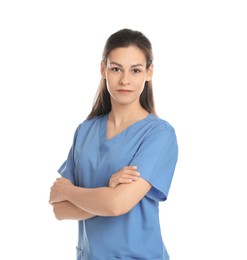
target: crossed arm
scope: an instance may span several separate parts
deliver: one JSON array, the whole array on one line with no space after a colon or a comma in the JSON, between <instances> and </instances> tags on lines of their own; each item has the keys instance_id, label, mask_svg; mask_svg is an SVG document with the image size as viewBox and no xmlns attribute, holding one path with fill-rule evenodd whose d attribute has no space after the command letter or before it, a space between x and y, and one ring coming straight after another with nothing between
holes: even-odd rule
<instances>
[{"instance_id":1,"label":"crossed arm","mask_svg":"<svg viewBox=\"0 0 247 260\"><path fill-rule=\"evenodd\" d=\"M151 188L151 184L143 178L139 178L140 174L137 172L137 168L132 166L127 166L116 173L112 175L109 181L109 187L91 188L85 188L74 186L67 178L58 178L51 187L49 203L53 205L53 208L56 218L60 220L65 219L72 219L77 220L88 219L97 216L118 216L126 213L134 207L145 195ZM130 185L123 185L128 183Z\"/></svg>"}]
</instances>

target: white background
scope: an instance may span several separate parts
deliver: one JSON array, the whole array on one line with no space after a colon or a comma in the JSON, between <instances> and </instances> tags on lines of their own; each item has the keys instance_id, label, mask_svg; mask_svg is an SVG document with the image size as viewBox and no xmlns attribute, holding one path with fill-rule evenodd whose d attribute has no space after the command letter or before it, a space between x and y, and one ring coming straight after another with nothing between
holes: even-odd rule
<instances>
[{"instance_id":1,"label":"white background","mask_svg":"<svg viewBox=\"0 0 247 260\"><path fill-rule=\"evenodd\" d=\"M149 1L145 0L105 1L66 1L62 0L20 1L2 0L0 4L0 113L1 197L0 234L1 242L0 259L22 259L29 260L60 259L66 260L75 259L75 248L77 240L77 223L72 221L56 221L48 201L50 187L57 176L57 169L65 159L71 144L75 128L89 113L100 78L99 66L105 41L110 34L125 27L142 31L153 43L155 71L153 81L157 111L160 116L170 122L176 129L179 145L179 159L170 191L168 200L160 205L161 224L164 240L172 260L233 260L246 260L247 222L246 204L247 196L246 182L247 138L246 94L247 80L247 10L244 1L213 0L203 1Z\"/></svg>"}]
</instances>

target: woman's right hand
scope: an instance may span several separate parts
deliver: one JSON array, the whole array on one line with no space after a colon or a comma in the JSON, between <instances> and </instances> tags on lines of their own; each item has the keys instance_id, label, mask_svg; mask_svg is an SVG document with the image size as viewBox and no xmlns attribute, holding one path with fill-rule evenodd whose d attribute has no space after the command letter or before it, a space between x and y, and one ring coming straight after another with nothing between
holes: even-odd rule
<instances>
[{"instance_id":1,"label":"woman's right hand","mask_svg":"<svg viewBox=\"0 0 247 260\"><path fill-rule=\"evenodd\" d=\"M118 186L120 184L127 184L137 180L140 176L140 174L137 170L137 167L135 166L125 166L125 167L121 169L117 172L112 175L109 181L109 187L114 188Z\"/></svg>"}]
</instances>

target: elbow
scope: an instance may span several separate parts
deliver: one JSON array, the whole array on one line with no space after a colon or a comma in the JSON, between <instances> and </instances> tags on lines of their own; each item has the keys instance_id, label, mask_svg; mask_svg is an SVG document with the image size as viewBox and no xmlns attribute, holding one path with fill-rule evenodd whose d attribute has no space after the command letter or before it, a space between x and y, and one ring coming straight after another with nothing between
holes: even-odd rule
<instances>
[{"instance_id":1,"label":"elbow","mask_svg":"<svg viewBox=\"0 0 247 260\"><path fill-rule=\"evenodd\" d=\"M109 210L110 215L115 217L118 216L123 215L127 213L132 209L126 206L128 205L124 205L126 204L119 202L121 201L115 200L117 201L112 201L112 204Z\"/></svg>"},{"instance_id":2,"label":"elbow","mask_svg":"<svg viewBox=\"0 0 247 260\"><path fill-rule=\"evenodd\" d=\"M58 205L54 204L53 207L53 212L55 216L56 219L59 220L63 220L64 219L63 216L60 211Z\"/></svg>"},{"instance_id":3,"label":"elbow","mask_svg":"<svg viewBox=\"0 0 247 260\"><path fill-rule=\"evenodd\" d=\"M126 214L127 213L136 205L130 197L126 197L122 192L118 192L116 187L114 190L113 188L113 192L116 192L110 198L110 199L107 204L108 205L107 209L109 216L114 216L114 217Z\"/></svg>"},{"instance_id":4,"label":"elbow","mask_svg":"<svg viewBox=\"0 0 247 260\"><path fill-rule=\"evenodd\" d=\"M111 209L111 211L109 213L110 216L116 217L124 214L127 213L127 212L117 208L115 208Z\"/></svg>"},{"instance_id":5,"label":"elbow","mask_svg":"<svg viewBox=\"0 0 247 260\"><path fill-rule=\"evenodd\" d=\"M60 221L64 219L65 218L60 217L62 216L56 215L55 214L55 218Z\"/></svg>"}]
</instances>

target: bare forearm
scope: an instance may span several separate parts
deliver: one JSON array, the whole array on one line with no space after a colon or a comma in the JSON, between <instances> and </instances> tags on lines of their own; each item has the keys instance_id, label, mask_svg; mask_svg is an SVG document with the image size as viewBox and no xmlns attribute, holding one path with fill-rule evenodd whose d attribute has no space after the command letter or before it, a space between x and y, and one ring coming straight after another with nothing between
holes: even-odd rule
<instances>
[{"instance_id":1,"label":"bare forearm","mask_svg":"<svg viewBox=\"0 0 247 260\"><path fill-rule=\"evenodd\" d=\"M53 204L53 209L55 216L58 220L66 220L64 219L73 220L83 220L91 218L95 216L96 215L91 214L84 210L80 208L68 201L64 201L62 202L58 202Z\"/></svg>"},{"instance_id":2,"label":"bare forearm","mask_svg":"<svg viewBox=\"0 0 247 260\"><path fill-rule=\"evenodd\" d=\"M83 210L89 212L93 215L108 216L112 216L116 214L114 211L115 207L114 206L114 199L113 192L114 194L114 189L106 187L103 187L91 189L84 188L73 186L69 187L67 187L64 194L65 198L72 203Z\"/></svg>"},{"instance_id":3,"label":"bare forearm","mask_svg":"<svg viewBox=\"0 0 247 260\"><path fill-rule=\"evenodd\" d=\"M127 185L121 184L114 188L105 187L93 188L88 188L78 187L70 184L66 178L58 178L55 182L51 188L50 195L49 203L52 204L59 202L63 202L68 201L70 202L79 208L85 211L93 216L116 216L124 214L131 210L144 196L150 190L151 186L145 179L141 178Z\"/></svg>"},{"instance_id":4,"label":"bare forearm","mask_svg":"<svg viewBox=\"0 0 247 260\"><path fill-rule=\"evenodd\" d=\"M94 215L107 216L116 216L127 213L130 210L139 202L152 186L148 183L142 179L128 185L123 184L118 186L115 188L104 187L96 188L84 188L73 186L68 186L64 191L64 199L69 201L74 204L78 207Z\"/></svg>"}]
</instances>

